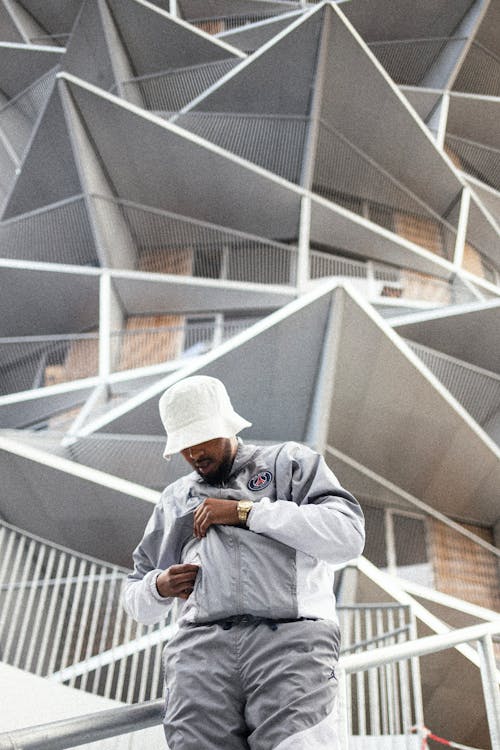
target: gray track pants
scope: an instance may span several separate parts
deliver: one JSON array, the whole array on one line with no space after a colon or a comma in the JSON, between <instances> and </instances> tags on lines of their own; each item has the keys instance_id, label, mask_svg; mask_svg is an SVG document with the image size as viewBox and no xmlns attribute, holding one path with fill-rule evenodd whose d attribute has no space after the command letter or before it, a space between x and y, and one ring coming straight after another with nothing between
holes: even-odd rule
<instances>
[{"instance_id":1,"label":"gray track pants","mask_svg":"<svg viewBox=\"0 0 500 750\"><path fill-rule=\"evenodd\" d=\"M169 750L338 750L335 710L337 683L333 671L338 659L340 641L338 625L328 621L301 620L279 623L275 631L265 622L235 622L228 630L215 623L182 627L166 646L164 652L166 691L164 727Z\"/></svg>"}]
</instances>

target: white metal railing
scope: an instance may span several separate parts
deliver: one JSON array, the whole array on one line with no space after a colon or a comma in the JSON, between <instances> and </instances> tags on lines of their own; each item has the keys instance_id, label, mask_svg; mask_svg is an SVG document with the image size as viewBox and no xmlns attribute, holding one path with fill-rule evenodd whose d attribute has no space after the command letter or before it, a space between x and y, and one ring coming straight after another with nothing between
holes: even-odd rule
<instances>
[{"instance_id":1,"label":"white metal railing","mask_svg":"<svg viewBox=\"0 0 500 750\"><path fill-rule=\"evenodd\" d=\"M448 154L452 153L455 163L458 158L458 164L461 169L497 190L500 190L500 149L466 138L447 132L445 139L445 146Z\"/></svg>"},{"instance_id":2,"label":"white metal railing","mask_svg":"<svg viewBox=\"0 0 500 750\"><path fill-rule=\"evenodd\" d=\"M332 126L322 121L320 125L312 189L321 195L449 260L453 258L456 239L456 229L352 143ZM302 175L304 146L309 121L307 117L210 112L189 112L179 117L178 124L196 134L295 183L299 183Z\"/></svg>"},{"instance_id":3,"label":"white metal railing","mask_svg":"<svg viewBox=\"0 0 500 750\"><path fill-rule=\"evenodd\" d=\"M319 131L312 190L362 216L448 260L453 258L456 239L456 229L429 206L331 125L321 120Z\"/></svg>"},{"instance_id":4,"label":"white metal railing","mask_svg":"<svg viewBox=\"0 0 500 750\"><path fill-rule=\"evenodd\" d=\"M496 374L409 340L405 340L407 344L433 373L481 426L485 425L488 420L500 411L500 376Z\"/></svg>"},{"instance_id":5,"label":"white metal railing","mask_svg":"<svg viewBox=\"0 0 500 750\"><path fill-rule=\"evenodd\" d=\"M305 140L309 119L302 116L217 112L188 112L178 117L177 124L203 138L288 180L299 184L301 175Z\"/></svg>"},{"instance_id":6,"label":"white metal railing","mask_svg":"<svg viewBox=\"0 0 500 750\"><path fill-rule=\"evenodd\" d=\"M19 259L53 263L84 265L98 265L94 239L84 197L80 194L70 198L0 222L0 245L2 249L2 258Z\"/></svg>"},{"instance_id":7,"label":"white metal railing","mask_svg":"<svg viewBox=\"0 0 500 750\"><path fill-rule=\"evenodd\" d=\"M0 524L0 659L19 668L89 692L128 702L134 702L161 696L163 691L161 664L162 649L174 626L169 621L149 626L139 625L126 615L120 604L121 585L127 571L60 547L4 523ZM343 634L343 652L374 647L407 639L412 629L411 613L407 607L378 604L358 608L339 606L339 617ZM381 676L389 692L399 689L402 680ZM389 716L392 709L382 697L381 704Z\"/></svg>"},{"instance_id":8,"label":"white metal railing","mask_svg":"<svg viewBox=\"0 0 500 750\"><path fill-rule=\"evenodd\" d=\"M65 382L93 377L99 375L99 332L79 334L0 338L0 395L50 386ZM257 319L245 319L240 321L215 321L208 323L185 322L181 325L176 325L113 331L110 336L110 346L112 354L112 373L179 360L179 364L188 357L203 354L249 327Z\"/></svg>"},{"instance_id":9,"label":"white metal railing","mask_svg":"<svg viewBox=\"0 0 500 750\"><path fill-rule=\"evenodd\" d=\"M371 670L385 667L396 668L410 659L436 653L466 643L478 641L482 685L492 746L496 750L500 747L500 703L499 678L493 653L492 635L500 633L500 620L457 630L441 635L433 635L399 644L392 645L360 654L354 654L342 660L339 671L341 691L342 723L343 728L341 744L341 748L349 748L349 738L352 734L350 723L349 698L347 692L349 681L361 675L363 679L370 674ZM423 726L419 725L418 729L423 737ZM369 736L371 732L366 732L363 736ZM412 731L409 726L407 732Z\"/></svg>"},{"instance_id":10,"label":"white metal railing","mask_svg":"<svg viewBox=\"0 0 500 750\"><path fill-rule=\"evenodd\" d=\"M467 288L456 281L449 281L420 272L369 261L367 262L353 260L345 257L311 249L309 256L309 271L311 280L332 276L342 277L353 281L357 289L371 300L387 297L431 303L437 305L457 304L471 301L475 298Z\"/></svg>"},{"instance_id":11,"label":"white metal railing","mask_svg":"<svg viewBox=\"0 0 500 750\"><path fill-rule=\"evenodd\" d=\"M420 678L418 660L413 660L372 669L366 676L360 672L351 680L346 681L344 688L349 717L349 735L401 736L410 733L411 727L422 722L422 704L420 692ZM356 604L349 606L341 605L338 609L343 643L349 644L342 647L340 665L353 654L366 653L409 640L416 637L416 625L409 607L398 604Z\"/></svg>"},{"instance_id":12,"label":"white metal railing","mask_svg":"<svg viewBox=\"0 0 500 750\"><path fill-rule=\"evenodd\" d=\"M277 9L275 2L272 10L250 13L245 13L204 17L190 18L185 19L191 24L210 34L215 35L262 21L268 20L281 14L296 10L301 10L303 6L298 2L295 3L289 2L281 10Z\"/></svg>"},{"instance_id":13,"label":"white metal railing","mask_svg":"<svg viewBox=\"0 0 500 750\"><path fill-rule=\"evenodd\" d=\"M123 701L132 702L152 695L160 695L162 690L161 663L162 644L154 635L155 631L166 627L166 623L148 626L139 625L126 615L120 603L122 581L127 574L127 570L81 555L0 522L0 660L41 676L57 675L66 684L97 694ZM129 642L139 640L142 644L142 651L114 658L114 650ZM86 669L69 669L80 664L88 664ZM95 659L103 654L109 658Z\"/></svg>"},{"instance_id":14,"label":"white metal railing","mask_svg":"<svg viewBox=\"0 0 500 750\"><path fill-rule=\"evenodd\" d=\"M98 376L98 357L99 333L18 337L0 338L0 395L39 388L79 379Z\"/></svg>"},{"instance_id":15,"label":"white metal railing","mask_svg":"<svg viewBox=\"0 0 500 750\"><path fill-rule=\"evenodd\" d=\"M57 67L55 67L33 83L26 89L8 101L0 110L0 128L6 136L18 159L20 160L30 137L37 118L46 102L54 84Z\"/></svg>"},{"instance_id":16,"label":"white metal railing","mask_svg":"<svg viewBox=\"0 0 500 750\"><path fill-rule=\"evenodd\" d=\"M162 363L199 355L209 351L217 345L236 335L250 326L255 320L248 319L241 322L230 321L205 323L187 322L181 325L162 326L151 328L123 330L111 334L111 345L113 365L111 369L115 372Z\"/></svg>"},{"instance_id":17,"label":"white metal railing","mask_svg":"<svg viewBox=\"0 0 500 750\"><path fill-rule=\"evenodd\" d=\"M349 730L348 704L345 689L350 678L376 669L398 667L409 660L436 653L465 643L478 642L481 665L481 678L492 748L496 750L500 747L500 698L497 674L492 653L492 635L500 633L500 621L451 631L443 635L429 636L404 643L382 647L369 653L355 654L342 658L338 671L340 692L341 722L341 748L347 750L352 746ZM108 710L75 718L0 734L0 750L14 750L21 747L25 750L60 750L125 734L160 724L162 719L163 700L155 700L137 705ZM420 738L424 738L424 726L418 726ZM387 735L386 742L391 743L391 737Z\"/></svg>"},{"instance_id":18,"label":"white metal railing","mask_svg":"<svg viewBox=\"0 0 500 750\"><path fill-rule=\"evenodd\" d=\"M108 248L116 246L115 228L118 209L136 252L135 270L265 284L294 284L297 260L297 247L187 217L122 200L112 200L94 194L92 198L104 218L104 239ZM115 267L127 267L127 263L117 258Z\"/></svg>"},{"instance_id":19,"label":"white metal railing","mask_svg":"<svg viewBox=\"0 0 500 750\"><path fill-rule=\"evenodd\" d=\"M457 522L340 451L328 446L325 453L334 458L337 467L347 466L349 471L360 477L364 487L368 481L375 489L370 498L382 495L387 499L383 505L374 499L364 498L363 503L366 531L365 558L377 567L396 577L410 581L491 611L500 611L500 551L495 545L492 531L482 527Z\"/></svg>"}]
</instances>

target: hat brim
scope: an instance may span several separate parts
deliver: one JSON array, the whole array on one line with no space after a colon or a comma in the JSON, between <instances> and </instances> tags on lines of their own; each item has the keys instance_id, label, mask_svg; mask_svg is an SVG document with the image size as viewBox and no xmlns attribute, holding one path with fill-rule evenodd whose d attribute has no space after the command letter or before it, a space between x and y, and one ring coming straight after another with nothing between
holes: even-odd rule
<instances>
[{"instance_id":1,"label":"hat brim","mask_svg":"<svg viewBox=\"0 0 500 750\"><path fill-rule=\"evenodd\" d=\"M180 452L185 449L206 441L218 438L229 438L233 437L243 429L252 425L252 423L242 417L235 412L229 417L225 418L215 415L208 419L195 421L189 425L184 425L179 431L174 431L168 435L166 446L163 454L164 458L168 458L173 455Z\"/></svg>"}]
</instances>

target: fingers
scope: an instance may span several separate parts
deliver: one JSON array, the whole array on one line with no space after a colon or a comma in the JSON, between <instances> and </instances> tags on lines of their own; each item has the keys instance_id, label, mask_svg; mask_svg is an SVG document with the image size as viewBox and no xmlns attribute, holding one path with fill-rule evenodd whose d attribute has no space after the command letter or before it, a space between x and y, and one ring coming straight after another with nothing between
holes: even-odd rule
<instances>
[{"instance_id":1,"label":"fingers","mask_svg":"<svg viewBox=\"0 0 500 750\"><path fill-rule=\"evenodd\" d=\"M210 497L204 500L195 510L193 516L193 525L194 535L199 539L204 537L210 527L215 524L234 525L238 525L237 506L237 501L229 499L214 498Z\"/></svg>"},{"instance_id":2,"label":"fingers","mask_svg":"<svg viewBox=\"0 0 500 750\"><path fill-rule=\"evenodd\" d=\"M202 505L197 510L194 515L194 526L193 524L194 535L199 539L203 538L211 524L213 522L210 517L210 511Z\"/></svg>"},{"instance_id":3,"label":"fingers","mask_svg":"<svg viewBox=\"0 0 500 750\"><path fill-rule=\"evenodd\" d=\"M193 524L194 534L199 540L205 536L208 529L212 524L216 522L214 515L211 509L210 498L208 498L200 505L196 509L193 516Z\"/></svg>"},{"instance_id":4,"label":"fingers","mask_svg":"<svg viewBox=\"0 0 500 750\"><path fill-rule=\"evenodd\" d=\"M162 572L156 579L156 587L161 596L166 597L179 597L185 599L192 593L195 581L199 568L198 566L190 564L184 564L180 565L174 565Z\"/></svg>"}]
</instances>

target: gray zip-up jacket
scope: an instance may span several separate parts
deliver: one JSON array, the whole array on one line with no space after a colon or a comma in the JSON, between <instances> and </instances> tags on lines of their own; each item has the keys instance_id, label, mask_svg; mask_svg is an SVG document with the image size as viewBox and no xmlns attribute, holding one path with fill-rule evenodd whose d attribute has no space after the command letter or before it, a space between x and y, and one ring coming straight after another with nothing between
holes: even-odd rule
<instances>
[{"instance_id":1,"label":"gray zip-up jacket","mask_svg":"<svg viewBox=\"0 0 500 750\"><path fill-rule=\"evenodd\" d=\"M182 600L161 597L156 588L156 577L167 567L180 563L191 563L200 565L193 592L184 604L179 622L195 623L208 622L240 614L273 619L310 618L336 620L333 589L334 567L360 556L364 543L364 519L359 504L351 494L343 489L320 455L305 446L290 442L278 445L259 447L240 443L230 474L222 486L212 487L194 471L165 489L146 527L144 537L134 552L134 570L127 579L123 594L124 607L133 618L147 625L165 617L173 603ZM254 505L248 517L248 528L226 525L212 525L200 541L193 536L193 511L207 497L254 500Z\"/></svg>"}]
</instances>

